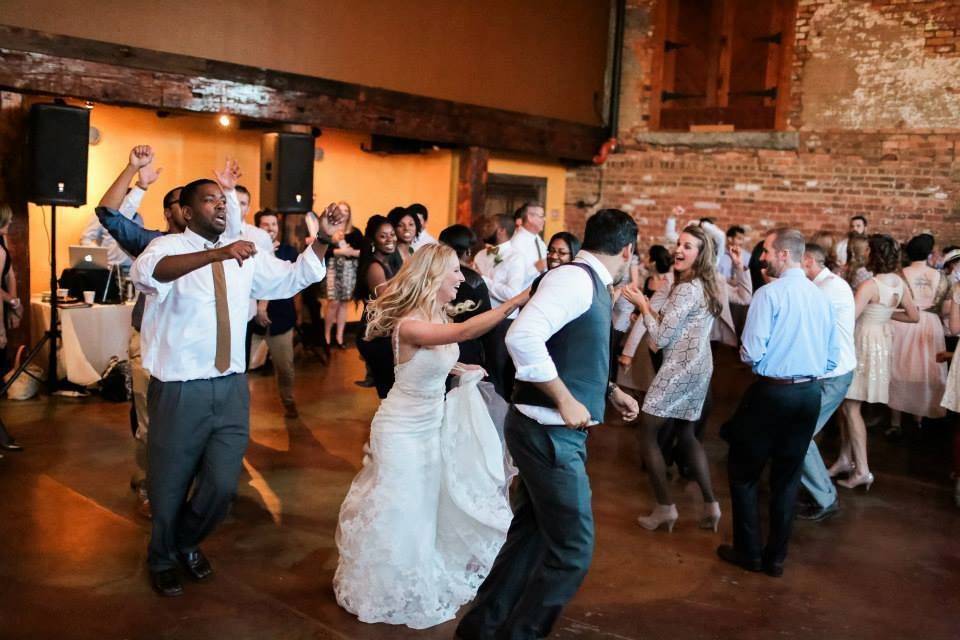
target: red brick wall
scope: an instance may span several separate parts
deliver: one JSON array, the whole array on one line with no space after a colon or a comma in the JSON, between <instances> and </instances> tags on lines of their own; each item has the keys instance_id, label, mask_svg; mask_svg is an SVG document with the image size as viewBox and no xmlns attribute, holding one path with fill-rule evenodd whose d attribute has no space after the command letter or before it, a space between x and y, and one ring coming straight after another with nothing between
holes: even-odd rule
<instances>
[{"instance_id":1,"label":"red brick wall","mask_svg":"<svg viewBox=\"0 0 960 640\"><path fill-rule=\"evenodd\" d=\"M621 207L636 217L647 240L660 240L666 219L675 205L685 206L689 217L713 216L723 228L735 222L749 227L756 238L766 229L787 224L811 233L822 228L843 232L850 217L859 214L869 218L873 230L887 231L902 239L924 230L934 233L941 242L960 243L960 4L955 0L799 0L789 128L799 134L799 148L787 151L752 148L717 149L654 145L636 140L646 129L650 90L651 12L656 0L632 0L628 4L628 24L620 139L625 151L611 156L604 167L582 167L568 173L566 218L568 227L580 233L586 216L601 206ZM598 203L590 207L577 207L576 202Z\"/></svg>"}]
</instances>

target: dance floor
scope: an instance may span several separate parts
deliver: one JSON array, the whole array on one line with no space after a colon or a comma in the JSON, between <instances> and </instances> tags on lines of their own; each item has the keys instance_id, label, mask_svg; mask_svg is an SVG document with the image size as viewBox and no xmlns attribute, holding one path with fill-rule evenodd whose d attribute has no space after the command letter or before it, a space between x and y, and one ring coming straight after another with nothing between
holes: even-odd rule
<instances>
[{"instance_id":1,"label":"dance floor","mask_svg":"<svg viewBox=\"0 0 960 640\"><path fill-rule=\"evenodd\" d=\"M186 583L184 597L162 600L151 591L144 562L149 523L138 515L128 483L134 466L127 405L65 398L0 403L0 414L27 451L0 459L0 638L235 640L339 638L384 639L453 638L454 622L425 631L359 623L335 604L330 584L337 561L334 533L338 507L360 462L369 422L377 404L374 392L352 384L363 372L355 349L334 353L329 367L305 361L298 365L297 394L302 418L283 420L272 377L252 376L252 438L232 515L204 545L217 573L208 584ZM635 525L635 516L652 508L652 495L638 462L638 447L631 427L615 424L595 428L588 445L597 525L596 553L590 574L551 636L560 639L794 639L899 638L954 639L960 637L960 511L954 507L947 475L949 455L947 424L909 431L902 443L887 443L879 432L871 433L871 466L878 479L869 493L841 490L841 515L826 523L797 522L783 579L745 573L716 559L714 548L731 537L724 445L716 435L720 422L730 415L747 376L723 353L714 380L715 407L706 442L724 515L719 535L696 529L699 492L674 481L680 519L673 533L648 532ZM830 460L837 444L831 431L824 444Z\"/></svg>"}]
</instances>

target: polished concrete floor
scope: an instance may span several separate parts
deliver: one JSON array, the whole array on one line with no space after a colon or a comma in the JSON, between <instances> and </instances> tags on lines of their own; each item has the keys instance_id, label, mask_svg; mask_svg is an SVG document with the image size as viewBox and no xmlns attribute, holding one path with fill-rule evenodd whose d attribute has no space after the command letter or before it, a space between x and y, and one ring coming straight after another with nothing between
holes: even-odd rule
<instances>
[{"instance_id":1,"label":"polished concrete floor","mask_svg":"<svg viewBox=\"0 0 960 640\"><path fill-rule=\"evenodd\" d=\"M126 405L62 398L0 403L2 417L27 450L0 460L0 638L183 639L452 638L454 623L423 631L360 623L336 606L330 585L337 559L334 535L338 507L359 464L369 421L377 405L374 392L352 385L362 371L355 349L335 353L329 366L302 362L296 387L302 418L282 420L272 377L252 376L252 438L233 514L204 545L217 573L208 584L187 583L184 597L162 600L151 592L144 564L149 523L138 516L128 482L134 466ZM904 442L889 444L878 433L871 436L872 466L878 480L869 493L841 490L842 515L823 524L796 523L786 574L781 580L740 571L715 559L716 544L730 540L729 502L724 467L725 447L716 435L719 423L731 413L746 376L723 355L714 382L716 405L706 441L724 514L719 535L696 529L699 493L678 480L675 485L681 518L673 533L642 531L633 520L652 506L651 492L639 468L637 446L631 426L609 425L594 429L589 446L597 529L596 555L588 579L561 618L553 637L566 639L733 638L739 639L960 638L960 510L952 506L947 423L909 432ZM825 450L836 450L828 432Z\"/></svg>"}]
</instances>

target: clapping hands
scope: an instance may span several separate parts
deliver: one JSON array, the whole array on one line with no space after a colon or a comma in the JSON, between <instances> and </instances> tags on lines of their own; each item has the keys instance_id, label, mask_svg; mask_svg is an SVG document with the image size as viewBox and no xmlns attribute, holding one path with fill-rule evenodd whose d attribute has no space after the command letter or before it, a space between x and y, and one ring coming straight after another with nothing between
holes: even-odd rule
<instances>
[{"instance_id":1,"label":"clapping hands","mask_svg":"<svg viewBox=\"0 0 960 640\"><path fill-rule=\"evenodd\" d=\"M650 309L649 300L635 284L631 283L626 283L621 290L623 296L643 313L649 313Z\"/></svg>"}]
</instances>

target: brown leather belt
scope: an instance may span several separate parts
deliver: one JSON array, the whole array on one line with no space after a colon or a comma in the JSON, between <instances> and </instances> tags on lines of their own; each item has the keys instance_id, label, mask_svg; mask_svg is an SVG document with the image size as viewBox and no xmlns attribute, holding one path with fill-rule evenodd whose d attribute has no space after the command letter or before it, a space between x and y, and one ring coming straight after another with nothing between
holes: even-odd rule
<instances>
[{"instance_id":1,"label":"brown leather belt","mask_svg":"<svg viewBox=\"0 0 960 640\"><path fill-rule=\"evenodd\" d=\"M763 376L759 376L760 380L770 384L779 385L785 385L800 384L817 381L817 377L780 378L776 378Z\"/></svg>"}]
</instances>

